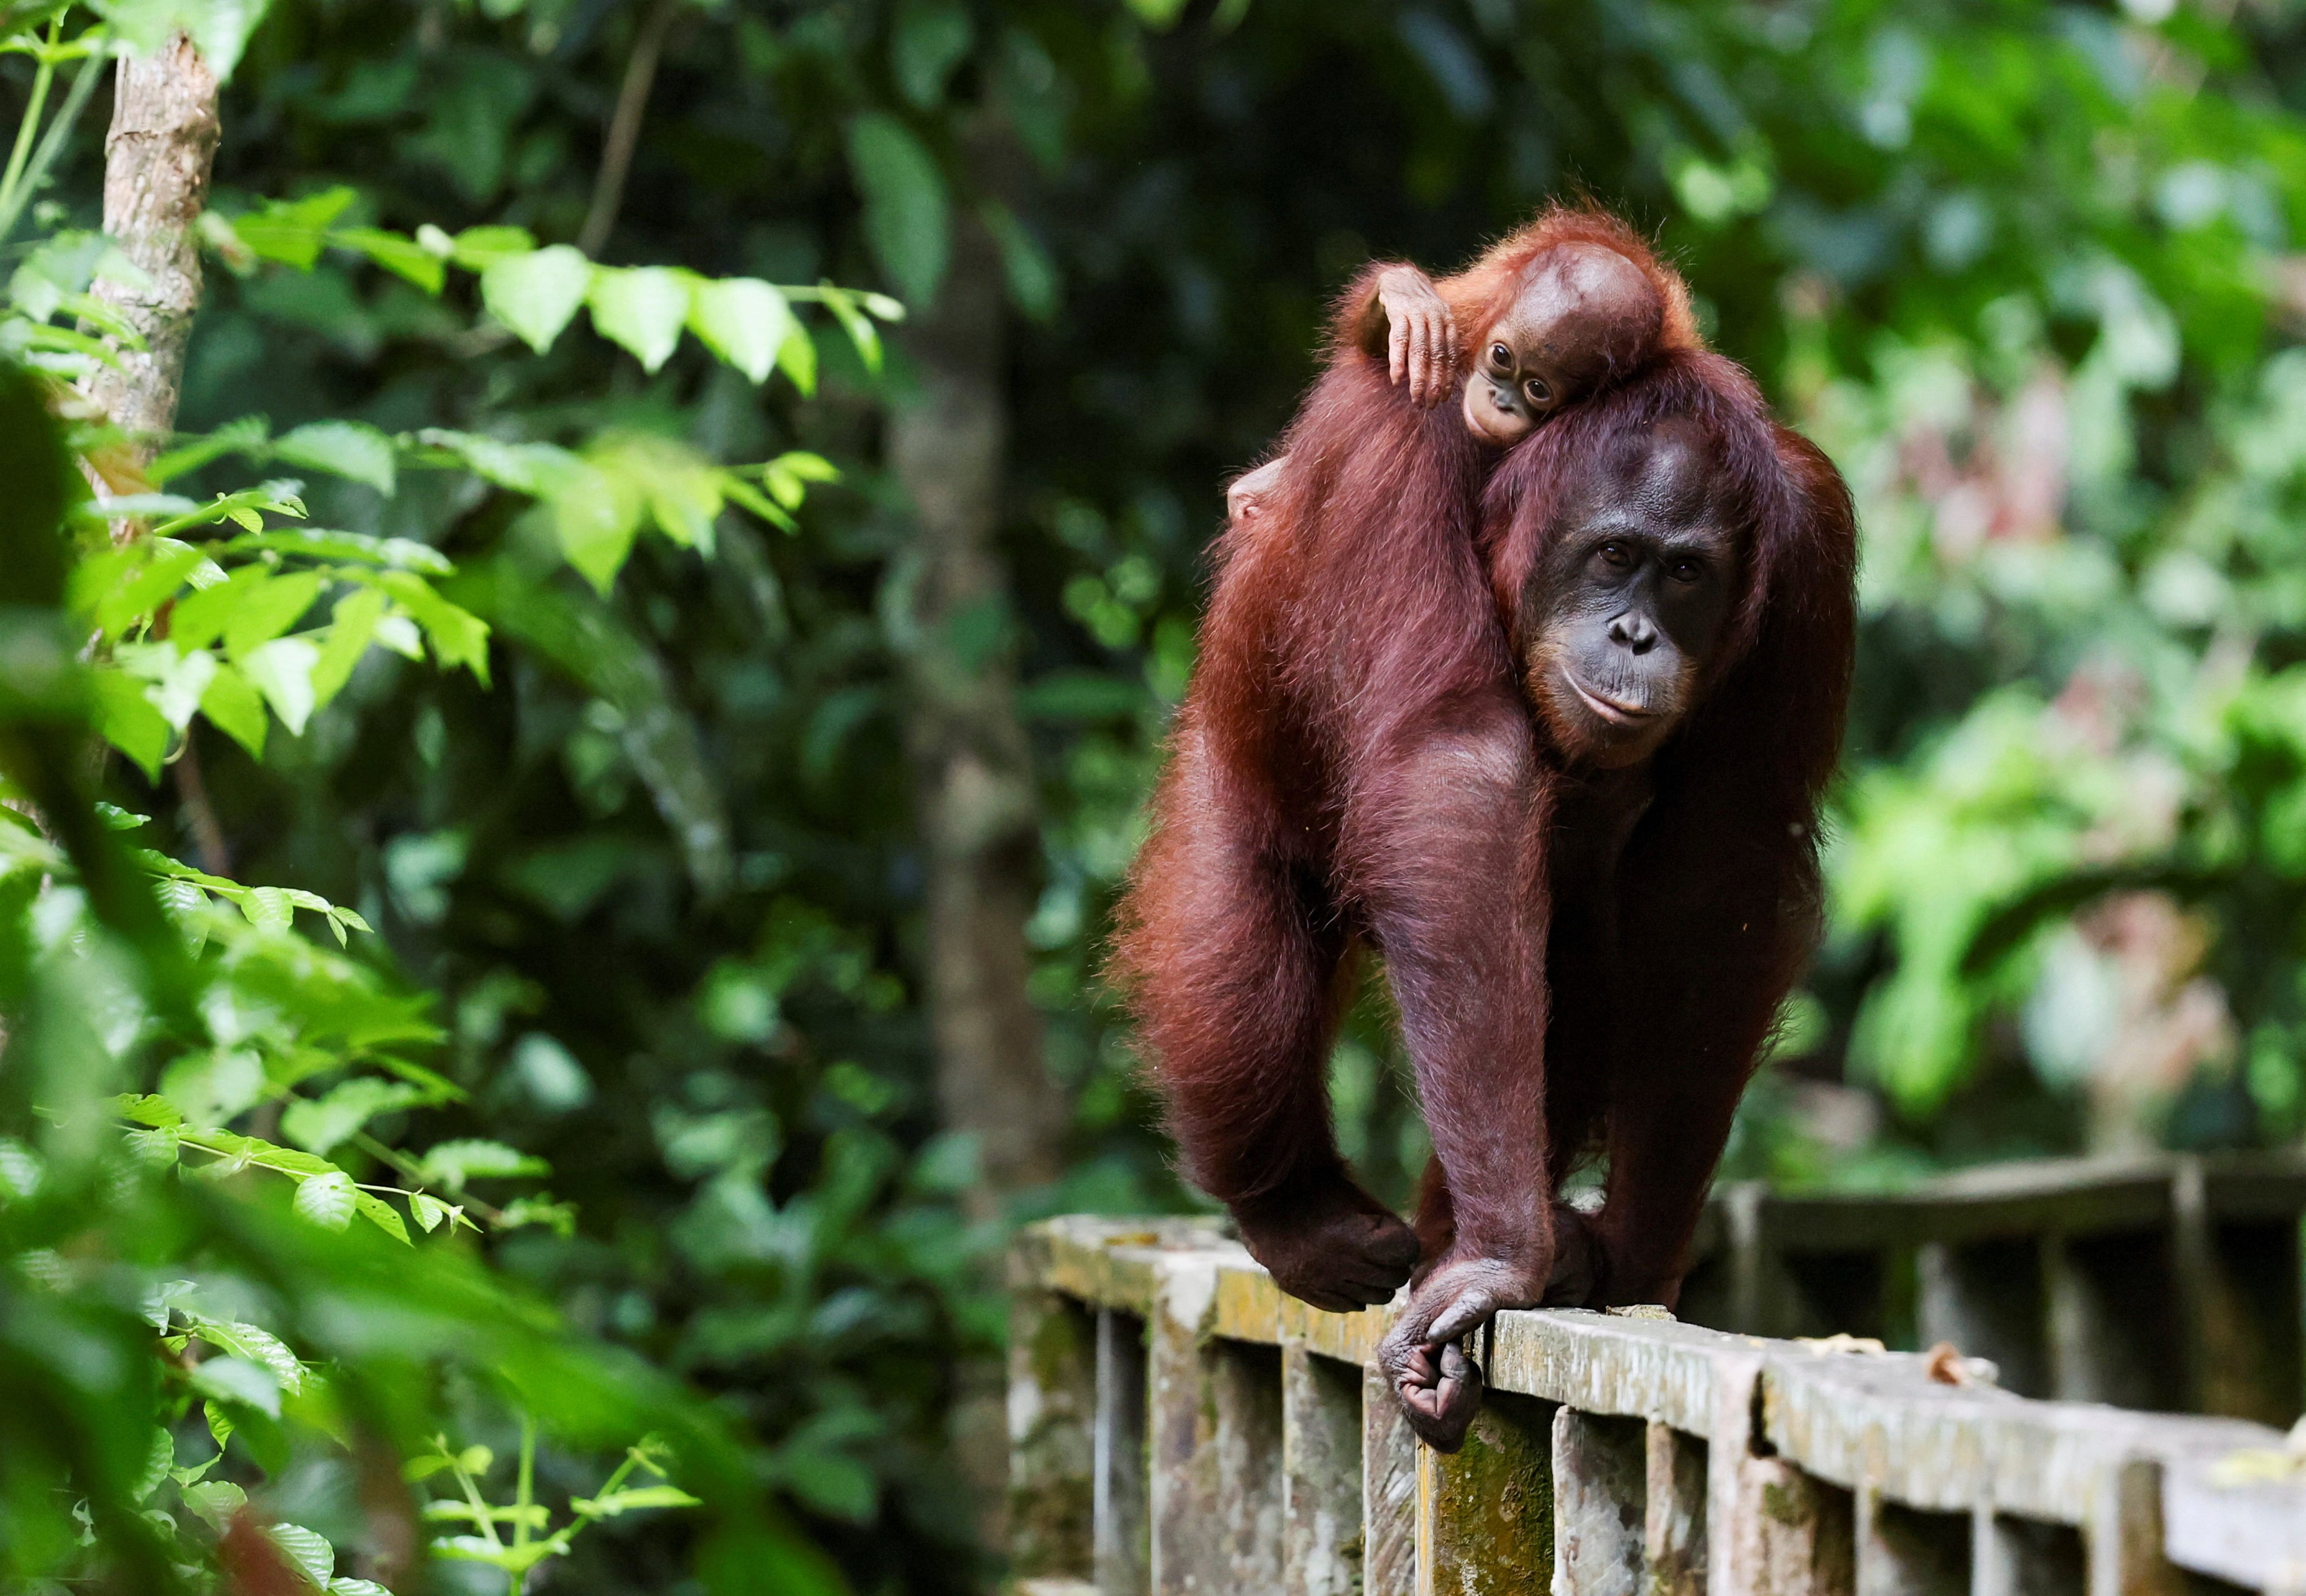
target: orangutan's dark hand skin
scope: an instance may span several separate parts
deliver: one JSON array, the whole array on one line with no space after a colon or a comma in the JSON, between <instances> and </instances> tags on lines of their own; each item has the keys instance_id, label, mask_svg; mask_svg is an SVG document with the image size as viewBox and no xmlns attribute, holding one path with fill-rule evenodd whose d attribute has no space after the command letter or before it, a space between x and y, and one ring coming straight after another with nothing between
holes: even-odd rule
<instances>
[{"instance_id":1,"label":"orangutan's dark hand skin","mask_svg":"<svg viewBox=\"0 0 2306 1596\"><path fill-rule=\"evenodd\" d=\"M1411 1227L1338 1172L1333 1178L1294 1183L1268 1198L1234 1204L1232 1210L1244 1246L1284 1290L1324 1310L1346 1312L1390 1301L1418 1261L1418 1242Z\"/></svg>"}]
</instances>

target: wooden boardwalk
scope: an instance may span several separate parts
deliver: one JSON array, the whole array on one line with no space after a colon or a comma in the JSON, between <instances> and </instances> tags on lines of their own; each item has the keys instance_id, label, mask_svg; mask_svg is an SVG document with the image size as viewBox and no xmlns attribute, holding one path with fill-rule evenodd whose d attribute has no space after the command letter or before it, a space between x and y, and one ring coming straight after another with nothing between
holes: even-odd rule
<instances>
[{"instance_id":1,"label":"wooden boardwalk","mask_svg":"<svg viewBox=\"0 0 2306 1596\"><path fill-rule=\"evenodd\" d=\"M2306 1596L2306 1456L2274 1428L2233 1418L2151 1413L2011 1394L1985 1362L1884 1353L1849 1340L1780 1340L1701 1328L1657 1315L1554 1310L1501 1314L1480 1350L1490 1392L1465 1449L1447 1459L1414 1444L1369 1362L1389 1310L1328 1315L1284 1296L1241 1249L1203 1222L1067 1218L1029 1229L1012 1257L1011 1535L1022 1596L1472 1596L1550 1590L1567 1596L1926 1596L1946 1592L2151 1596L2233 1588ZM1966 1247L2011 1234L2000 1219L1972 1233L1941 1227L1917 1246ZM2291 1212L2288 1302L2296 1305L2296 1210Z\"/></svg>"}]
</instances>

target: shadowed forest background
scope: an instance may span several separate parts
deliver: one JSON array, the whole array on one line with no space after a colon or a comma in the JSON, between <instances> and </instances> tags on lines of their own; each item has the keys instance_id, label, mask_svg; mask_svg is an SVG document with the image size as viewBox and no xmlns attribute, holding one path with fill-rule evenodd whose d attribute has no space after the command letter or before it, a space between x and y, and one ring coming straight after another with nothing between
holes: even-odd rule
<instances>
[{"instance_id":1,"label":"shadowed forest background","mask_svg":"<svg viewBox=\"0 0 2306 1596\"><path fill-rule=\"evenodd\" d=\"M431 1001L440 1039L421 1055L462 1100L385 1104L365 1132L389 1149L483 1140L543 1162L466 1171L507 1222L460 1247L610 1361L701 1394L797 1559L766 1588L959 1592L985 1580L961 1456L983 1455L1006 1226L1045 1213L1188 1208L1097 965L1169 715L1185 684L1226 478L1260 458L1316 369L1328 299L1371 257L1450 269L1553 196L1592 195L1650 232L1691 281L1705 329L1846 472L1866 546L1858 690L1829 845L1830 934L1740 1118L1727 1170L1789 1184L1888 1185L1953 1165L2054 1153L2296 1145L2306 1116L2306 10L2284 0L1700 4L642 0L278 0L225 88L212 209L226 219L349 187L326 226L517 226L610 264L884 291L909 307L876 371L835 320L811 318L813 395L682 346L651 368L582 327L534 353L457 279L440 295L342 247L297 261L215 226L177 427L198 435L260 414L275 437L323 418L563 445L601 465L662 440L723 465L807 450L834 466L781 527L731 500L653 508L586 555L546 501L474 466L304 482L313 524L425 543L457 563L440 589L490 624L489 681L371 649L336 699L255 756L203 720L156 781L115 755L107 794L151 823L137 841L220 877L307 890L365 918L350 955ZM1405 1200L1426 1148L1376 982L1338 1045L1334 1088L1344 1146L1380 1192ZM609 1526L549 1570L555 1591L747 1589L676 1514ZM344 1548L369 1534L344 1455L286 1422L280 1447L234 1478ZM55 165L32 233L97 226L104 90ZM508 1460L518 1406L452 1377L422 1400ZM591 1489L605 1451L547 1444L538 1466L552 1491ZM170 492L232 486L196 464ZM292 1269L252 1294L295 1301ZM32 75L0 66L13 109Z\"/></svg>"}]
</instances>

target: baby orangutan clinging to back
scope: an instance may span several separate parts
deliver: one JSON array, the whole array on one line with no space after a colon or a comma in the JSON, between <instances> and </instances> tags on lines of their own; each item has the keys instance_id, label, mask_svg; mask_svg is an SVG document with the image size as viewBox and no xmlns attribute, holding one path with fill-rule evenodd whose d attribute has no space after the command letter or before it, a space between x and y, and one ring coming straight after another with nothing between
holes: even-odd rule
<instances>
[{"instance_id":1,"label":"baby orangutan clinging to back","mask_svg":"<svg viewBox=\"0 0 2306 1596\"><path fill-rule=\"evenodd\" d=\"M1695 347L1699 343L1683 286L1623 224L1599 213L1556 209L1484 253L1472 268L1437 284L1415 265L1391 262L1366 269L1345 294L1332 329L1339 345L1332 363L1350 348L1371 361L1386 356L1390 379L1419 406L1432 406L1456 390L1456 372L1466 371L1460 407L1468 435L1497 450L1512 447L1559 409L1627 375L1661 348ZM1235 479L1227 491L1229 518L1237 521L1261 514L1289 462L1283 454Z\"/></svg>"}]
</instances>

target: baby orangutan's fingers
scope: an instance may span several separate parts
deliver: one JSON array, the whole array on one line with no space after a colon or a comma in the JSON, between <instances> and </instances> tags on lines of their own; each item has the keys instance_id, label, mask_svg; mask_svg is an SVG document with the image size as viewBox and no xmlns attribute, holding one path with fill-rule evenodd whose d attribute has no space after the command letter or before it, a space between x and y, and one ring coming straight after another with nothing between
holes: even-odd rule
<instances>
[{"instance_id":1,"label":"baby orangutan's fingers","mask_svg":"<svg viewBox=\"0 0 2306 1596\"><path fill-rule=\"evenodd\" d=\"M1397 385L1411 371L1412 329L1405 318L1391 318L1388 331L1389 380ZM1413 398L1414 389L1413 378Z\"/></svg>"}]
</instances>

